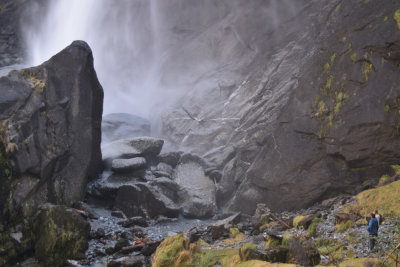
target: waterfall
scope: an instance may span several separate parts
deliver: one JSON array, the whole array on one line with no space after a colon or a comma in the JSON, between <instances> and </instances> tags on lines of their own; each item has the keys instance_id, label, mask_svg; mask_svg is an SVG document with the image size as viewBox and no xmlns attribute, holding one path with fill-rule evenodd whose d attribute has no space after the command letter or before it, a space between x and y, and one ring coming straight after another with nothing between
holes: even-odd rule
<instances>
[{"instance_id":1,"label":"waterfall","mask_svg":"<svg viewBox=\"0 0 400 267\"><path fill-rule=\"evenodd\" d=\"M104 0L58 0L49 2L43 15L32 14L32 23L23 26L25 40L28 50L27 65L37 65L47 60L75 40L85 40L93 50L95 67L100 81L105 91L104 114L115 112L127 112L148 118L152 108L152 99L158 85L159 78L158 69L158 60L160 56L160 42L157 36L157 0L146 1L140 0L120 0L116 1Z\"/></svg>"}]
</instances>

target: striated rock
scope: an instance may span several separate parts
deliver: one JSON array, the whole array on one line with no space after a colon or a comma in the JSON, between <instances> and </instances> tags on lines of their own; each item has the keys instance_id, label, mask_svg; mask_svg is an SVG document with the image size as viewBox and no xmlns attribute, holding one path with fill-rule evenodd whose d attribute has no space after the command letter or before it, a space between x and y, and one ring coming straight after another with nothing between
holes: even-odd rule
<instances>
[{"instance_id":1,"label":"striated rock","mask_svg":"<svg viewBox=\"0 0 400 267\"><path fill-rule=\"evenodd\" d=\"M72 203L83 199L84 189L88 181L97 176L101 165L101 153L100 149L101 133L100 128L103 100L103 90L97 79L96 73L93 66L93 55L88 45L82 41L74 41L72 44L54 56L48 61L39 66L19 71L11 71L8 76L0 78L0 86L2 93L0 99L1 141L2 167L0 173L4 171L9 178L7 182L0 177L0 182L6 185L1 188L0 196L9 195L7 183L21 176L18 197L14 202L13 211L23 204L30 216L34 213L36 206L48 201L54 203L71 205ZM26 176L40 180L39 184L27 182ZM0 199L0 210L7 210L6 203Z\"/></svg>"},{"instance_id":2,"label":"striated rock","mask_svg":"<svg viewBox=\"0 0 400 267\"><path fill-rule=\"evenodd\" d=\"M80 214L63 206L57 206L49 204L42 205L38 215L34 220L33 226L35 235L34 242L35 257L48 266L64 266L67 259L80 259L85 256L85 252L88 247L88 240L90 232L90 224L82 218Z\"/></svg>"},{"instance_id":3,"label":"striated rock","mask_svg":"<svg viewBox=\"0 0 400 267\"><path fill-rule=\"evenodd\" d=\"M400 94L399 83L399 68L400 32L394 17L393 1L378 2L370 1L350 2L335 0L331 1L281 1L275 11L268 2L246 3L230 11L230 17L217 20L213 26L201 34L217 40L217 46L210 51L224 51L216 68L235 69L203 78L200 74L193 87L200 89L189 92L178 101L179 105L163 118L163 133L171 143L187 151L212 157L214 151L228 155L215 161L223 175L218 185L218 206L253 215L257 203L266 203L272 211L295 210L310 206L315 203L342 194L353 194L378 183L379 176L390 173L390 165L397 164L400 156L400 140L397 129L399 122L397 98ZM236 81L230 93L224 94L218 80L231 80L232 75ZM200 41L195 39L187 45L183 43L179 50L198 51ZM268 15L269 10L274 10L277 16L261 16L262 12ZM238 38L227 39L229 28ZM227 146L234 148L231 152L221 150ZM227 35L215 35L216 28ZM248 14L249 20L242 21L243 14ZM372 22L372 17L378 18Z\"/></svg>"},{"instance_id":4,"label":"striated rock","mask_svg":"<svg viewBox=\"0 0 400 267\"><path fill-rule=\"evenodd\" d=\"M112 162L112 167L111 167L114 172L126 172L138 170L146 167L146 159L142 157L134 157L136 158L124 159L114 159Z\"/></svg>"},{"instance_id":5,"label":"striated rock","mask_svg":"<svg viewBox=\"0 0 400 267\"><path fill-rule=\"evenodd\" d=\"M136 115L124 113L113 113L107 115L103 117L102 124L102 143L108 143L117 140L143 136L150 136L150 130L151 126L149 121Z\"/></svg>"}]
</instances>

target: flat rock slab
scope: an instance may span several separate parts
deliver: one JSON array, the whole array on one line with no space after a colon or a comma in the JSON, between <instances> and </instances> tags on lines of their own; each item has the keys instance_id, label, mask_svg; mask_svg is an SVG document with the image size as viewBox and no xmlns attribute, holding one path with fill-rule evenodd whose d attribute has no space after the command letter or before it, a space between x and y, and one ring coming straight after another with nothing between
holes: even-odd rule
<instances>
[{"instance_id":1,"label":"flat rock slab","mask_svg":"<svg viewBox=\"0 0 400 267\"><path fill-rule=\"evenodd\" d=\"M112 170L115 172L124 172L138 170L146 167L146 159L142 157L135 157L137 158L123 159L114 159L112 162Z\"/></svg>"},{"instance_id":2,"label":"flat rock slab","mask_svg":"<svg viewBox=\"0 0 400 267\"><path fill-rule=\"evenodd\" d=\"M138 138L124 139L112 142L104 146L102 150L103 161L112 161L113 159L122 158L124 159L137 157L140 156L145 156L154 157L158 155L163 147L164 141L160 139L149 137L136 137Z\"/></svg>"}]
</instances>

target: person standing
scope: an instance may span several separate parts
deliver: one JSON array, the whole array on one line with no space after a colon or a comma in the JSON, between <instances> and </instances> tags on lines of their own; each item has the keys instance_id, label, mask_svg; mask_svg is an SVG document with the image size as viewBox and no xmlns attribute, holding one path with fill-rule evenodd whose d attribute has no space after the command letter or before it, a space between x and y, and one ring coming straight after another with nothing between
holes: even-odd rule
<instances>
[{"instance_id":1,"label":"person standing","mask_svg":"<svg viewBox=\"0 0 400 267\"><path fill-rule=\"evenodd\" d=\"M380 213L379 215L378 210L375 210L374 212L376 220L377 218L378 224L379 226L381 223Z\"/></svg>"},{"instance_id":2,"label":"person standing","mask_svg":"<svg viewBox=\"0 0 400 267\"><path fill-rule=\"evenodd\" d=\"M371 218L368 225L367 230L369 234L369 250L372 251L375 245L376 239L378 235L378 233L379 225L374 213L371 213Z\"/></svg>"}]
</instances>

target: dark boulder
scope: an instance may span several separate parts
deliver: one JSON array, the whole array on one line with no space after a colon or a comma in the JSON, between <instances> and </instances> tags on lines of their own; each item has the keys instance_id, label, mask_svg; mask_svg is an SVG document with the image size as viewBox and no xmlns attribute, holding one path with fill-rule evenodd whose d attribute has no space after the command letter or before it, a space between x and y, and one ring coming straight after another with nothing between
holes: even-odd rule
<instances>
[{"instance_id":1,"label":"dark boulder","mask_svg":"<svg viewBox=\"0 0 400 267\"><path fill-rule=\"evenodd\" d=\"M113 113L107 115L103 117L102 124L102 143L108 143L117 140L143 136L150 136L150 130L151 126L149 121L145 119L135 115L124 113Z\"/></svg>"},{"instance_id":2,"label":"dark boulder","mask_svg":"<svg viewBox=\"0 0 400 267\"><path fill-rule=\"evenodd\" d=\"M173 201L161 193L155 188L147 184L143 183L137 183L134 185L126 185L119 187L114 203L114 207L123 211L126 216L130 217L141 216L153 218L162 215L169 217L177 217L179 214L179 209Z\"/></svg>"},{"instance_id":3,"label":"dark boulder","mask_svg":"<svg viewBox=\"0 0 400 267\"><path fill-rule=\"evenodd\" d=\"M111 169L115 172L126 172L133 171L145 168L146 166L146 159L142 157L134 157L136 158L124 159L115 159L112 161L112 165Z\"/></svg>"},{"instance_id":4,"label":"dark boulder","mask_svg":"<svg viewBox=\"0 0 400 267\"><path fill-rule=\"evenodd\" d=\"M40 66L18 71L12 71L7 76L0 78L0 86L2 93L0 97L1 142L2 146L1 159L1 172L6 172L7 181L0 177L0 181L3 185L0 196L12 195L7 188L9 181L19 184L17 195L13 204L24 205L29 216L37 206L45 202L70 205L74 202L83 199L84 189L88 181L97 176L101 166L101 153L100 149L101 133L100 126L101 122L103 99L103 89L98 81L93 65L93 55L88 45L82 41L76 41ZM1 210L8 210L7 203L0 199ZM39 180L38 183L27 182L26 176ZM21 176L21 181L15 180ZM13 205L12 209L18 208Z\"/></svg>"}]
</instances>

